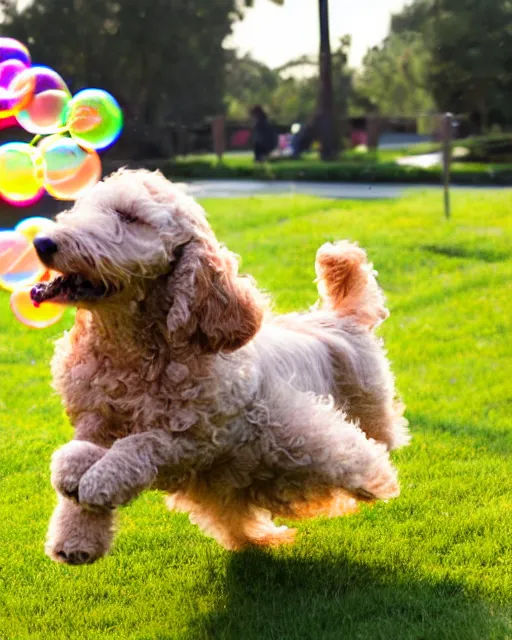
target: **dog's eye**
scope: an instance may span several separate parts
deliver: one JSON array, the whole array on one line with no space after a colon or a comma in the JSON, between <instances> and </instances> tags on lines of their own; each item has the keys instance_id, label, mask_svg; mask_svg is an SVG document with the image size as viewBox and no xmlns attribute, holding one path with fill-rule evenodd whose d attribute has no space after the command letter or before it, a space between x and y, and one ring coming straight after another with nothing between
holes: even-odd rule
<instances>
[{"instance_id":1,"label":"dog's eye","mask_svg":"<svg viewBox=\"0 0 512 640\"><path fill-rule=\"evenodd\" d=\"M137 217L130 213L129 212L116 210L115 213L117 216L122 222L130 224L138 222L138 221Z\"/></svg>"}]
</instances>

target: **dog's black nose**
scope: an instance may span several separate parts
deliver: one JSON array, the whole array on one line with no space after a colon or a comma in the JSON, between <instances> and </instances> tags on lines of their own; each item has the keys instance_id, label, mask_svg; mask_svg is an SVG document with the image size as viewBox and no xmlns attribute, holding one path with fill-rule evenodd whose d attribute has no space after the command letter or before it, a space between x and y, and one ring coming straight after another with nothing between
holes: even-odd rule
<instances>
[{"instance_id":1,"label":"dog's black nose","mask_svg":"<svg viewBox=\"0 0 512 640\"><path fill-rule=\"evenodd\" d=\"M54 254L58 251L58 247L56 243L51 239L47 237L43 236L35 236L37 237L33 240L33 244L40 259L44 262L49 260L53 254Z\"/></svg>"}]
</instances>

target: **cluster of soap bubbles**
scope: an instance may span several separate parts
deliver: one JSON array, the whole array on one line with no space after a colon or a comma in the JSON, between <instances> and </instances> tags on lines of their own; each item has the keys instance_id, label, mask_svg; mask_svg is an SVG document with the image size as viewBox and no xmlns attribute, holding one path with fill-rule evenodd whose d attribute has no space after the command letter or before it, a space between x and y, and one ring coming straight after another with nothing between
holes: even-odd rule
<instances>
[{"instance_id":1,"label":"cluster of soap bubbles","mask_svg":"<svg viewBox=\"0 0 512 640\"><path fill-rule=\"evenodd\" d=\"M49 67L32 65L28 49L21 43L11 38L0 37L0 130L6 124L12 124L13 119L26 131L36 136L31 143L13 142L0 145L0 196L12 204L19 206L31 205L46 191L56 198L64 200L74 200L101 178L101 162L97 152L113 144L121 132L123 121L121 109L115 99L108 92L98 89L85 89L72 96L62 77Z\"/></svg>"},{"instance_id":2,"label":"cluster of soap bubbles","mask_svg":"<svg viewBox=\"0 0 512 640\"><path fill-rule=\"evenodd\" d=\"M61 319L65 309L63 305L50 302L45 302L38 306L33 305L30 295L30 288L37 283L51 280L56 274L48 270L40 261L32 243L33 239L37 234L49 229L55 224L51 220L40 217L26 218L12 230L0 232L0 287L11 292L10 306L14 314L19 321L32 328L46 328Z\"/></svg>"}]
</instances>

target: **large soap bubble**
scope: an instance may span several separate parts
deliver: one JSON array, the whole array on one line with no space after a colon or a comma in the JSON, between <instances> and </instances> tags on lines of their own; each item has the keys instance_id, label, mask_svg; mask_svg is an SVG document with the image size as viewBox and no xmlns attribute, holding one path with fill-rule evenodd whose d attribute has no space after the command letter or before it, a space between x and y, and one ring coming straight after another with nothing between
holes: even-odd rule
<instances>
[{"instance_id":1,"label":"large soap bubble","mask_svg":"<svg viewBox=\"0 0 512 640\"><path fill-rule=\"evenodd\" d=\"M119 136L123 125L123 119L122 112L116 100L108 92L98 89L86 89L76 94L69 103L69 112L67 122L70 134L81 146L87 149L101 150L106 148L115 142Z\"/></svg>"},{"instance_id":2,"label":"large soap bubble","mask_svg":"<svg viewBox=\"0 0 512 640\"><path fill-rule=\"evenodd\" d=\"M27 218L18 223L14 229L14 231L19 233L26 237L31 243L37 234L53 230L55 223L50 219L38 216Z\"/></svg>"},{"instance_id":3,"label":"large soap bubble","mask_svg":"<svg viewBox=\"0 0 512 640\"><path fill-rule=\"evenodd\" d=\"M12 291L26 286L33 285L45 278L48 270L40 261L33 245L33 239L39 233L48 231L56 225L52 220L40 217L32 217L22 221L12 230L0 232L0 287Z\"/></svg>"},{"instance_id":4,"label":"large soap bubble","mask_svg":"<svg viewBox=\"0 0 512 640\"><path fill-rule=\"evenodd\" d=\"M44 195L46 190L42 187L33 197L22 200L12 200L8 198L5 194L0 193L0 200L4 200L6 202L10 205L17 207L27 207L32 206L38 202Z\"/></svg>"},{"instance_id":5,"label":"large soap bubble","mask_svg":"<svg viewBox=\"0 0 512 640\"><path fill-rule=\"evenodd\" d=\"M9 268L18 258L27 245L27 240L21 233L11 230L0 232L0 275L8 270Z\"/></svg>"},{"instance_id":6,"label":"large soap bubble","mask_svg":"<svg viewBox=\"0 0 512 640\"><path fill-rule=\"evenodd\" d=\"M7 128L16 127L18 123L17 122L14 116L9 116L11 117L3 118L5 119L0 118L0 131Z\"/></svg>"},{"instance_id":7,"label":"large soap bubble","mask_svg":"<svg viewBox=\"0 0 512 640\"><path fill-rule=\"evenodd\" d=\"M40 150L26 143L12 142L0 146L0 193L9 201L15 203L23 203L37 197L43 185L44 172L43 167L43 158Z\"/></svg>"},{"instance_id":8,"label":"large soap bubble","mask_svg":"<svg viewBox=\"0 0 512 640\"><path fill-rule=\"evenodd\" d=\"M0 130L19 124L26 131L36 136L31 143L11 142L0 146L0 198L15 206L25 206L36 202L46 191L57 199L74 200L101 179L101 162L96 150L105 149L118 138L123 124L123 115L116 100L107 92L97 89L82 90L73 99L64 80L52 69L42 66L32 67L29 51L23 44L11 38L0 37ZM35 303L31 298L29 286L51 279L54 274L41 263L32 242L36 234L47 230L54 223L44 218L33 217L22 221L14 231L0 232L0 287L12 291L10 303L13 312L19 321L32 328L45 328L57 322L63 315L65 306L54 302ZM41 136L50 136L35 145Z\"/></svg>"},{"instance_id":9,"label":"large soap bubble","mask_svg":"<svg viewBox=\"0 0 512 640\"><path fill-rule=\"evenodd\" d=\"M82 149L72 138L59 135L53 135L40 142L38 147L44 159L44 185L46 189L53 197L63 200L73 200L77 198L101 179L101 160L95 151Z\"/></svg>"},{"instance_id":10,"label":"large soap bubble","mask_svg":"<svg viewBox=\"0 0 512 640\"><path fill-rule=\"evenodd\" d=\"M27 47L15 39L6 37L0 37L0 63L1 63L7 60L19 60L26 66L30 66L31 60Z\"/></svg>"},{"instance_id":11,"label":"large soap bubble","mask_svg":"<svg viewBox=\"0 0 512 640\"><path fill-rule=\"evenodd\" d=\"M26 78L21 82L17 82L20 77L27 68L21 61L14 59L0 62L0 119L9 118L28 105L32 98L35 84L32 78Z\"/></svg>"},{"instance_id":12,"label":"large soap bubble","mask_svg":"<svg viewBox=\"0 0 512 640\"><path fill-rule=\"evenodd\" d=\"M96 151L105 149L117 140L123 125L123 116L120 107L112 95L100 89L84 89L73 97L63 79L58 73L46 66L32 66L29 51L23 44L11 38L0 37L0 130L19 124L26 131L36 136L29 145L19 142L13 142L0 146L0 198L15 206L30 206L44 195L46 189L50 195L63 200L74 200L101 178L101 163ZM42 145L34 146L42 136L49 136Z\"/></svg>"},{"instance_id":13,"label":"large soap bubble","mask_svg":"<svg viewBox=\"0 0 512 640\"><path fill-rule=\"evenodd\" d=\"M30 289L21 289L13 292L10 299L10 303L11 309L17 319L28 327L39 329L46 328L58 322L63 316L65 309L64 305L51 302L45 302L38 306L35 306L30 297Z\"/></svg>"},{"instance_id":14,"label":"large soap bubble","mask_svg":"<svg viewBox=\"0 0 512 640\"><path fill-rule=\"evenodd\" d=\"M50 280L58 274L50 271L40 262L32 243L33 238L37 233L47 230L55 224L47 218L34 217L21 221L14 230L0 232L0 287L12 292L10 303L11 309L18 320L30 328L45 328L59 321L64 313L65 305L49 302L36 304L31 300L30 291L35 283Z\"/></svg>"},{"instance_id":15,"label":"large soap bubble","mask_svg":"<svg viewBox=\"0 0 512 640\"><path fill-rule=\"evenodd\" d=\"M12 82L11 89L15 91L18 87L33 86L33 96L27 107L16 114L17 122L27 131L34 134L44 135L55 133L63 127L67 114L67 107L71 97L69 90L60 75L48 67L42 66L34 66L21 72Z\"/></svg>"},{"instance_id":16,"label":"large soap bubble","mask_svg":"<svg viewBox=\"0 0 512 640\"><path fill-rule=\"evenodd\" d=\"M5 289L11 291L27 286L32 285L39 281L46 274L47 269L40 261L32 244L24 235L16 231L0 232L0 286Z\"/></svg>"}]
</instances>

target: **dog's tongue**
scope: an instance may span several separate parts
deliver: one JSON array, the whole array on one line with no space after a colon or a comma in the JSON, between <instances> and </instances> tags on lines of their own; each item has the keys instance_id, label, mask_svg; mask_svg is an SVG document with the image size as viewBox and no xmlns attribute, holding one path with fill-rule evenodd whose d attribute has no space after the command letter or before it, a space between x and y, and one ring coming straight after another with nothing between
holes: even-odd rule
<instances>
[{"instance_id":1,"label":"dog's tongue","mask_svg":"<svg viewBox=\"0 0 512 640\"><path fill-rule=\"evenodd\" d=\"M34 307L38 308L42 302L46 299L45 293L49 286L48 284L44 283L38 283L34 285L30 291L30 298Z\"/></svg>"},{"instance_id":2,"label":"dog's tongue","mask_svg":"<svg viewBox=\"0 0 512 640\"><path fill-rule=\"evenodd\" d=\"M51 301L66 302L67 295L71 286L72 288L74 278L60 275L49 282L40 282L33 286L30 292L30 297L34 306L40 305L43 302L51 300Z\"/></svg>"},{"instance_id":3,"label":"dog's tongue","mask_svg":"<svg viewBox=\"0 0 512 640\"><path fill-rule=\"evenodd\" d=\"M63 304L67 304L84 300L94 300L102 297L109 292L104 283L94 284L90 281L80 274L72 274L64 276L58 276L49 283L41 282L35 285L30 292L30 297L34 305L40 304L46 301L58 302Z\"/></svg>"}]
</instances>

